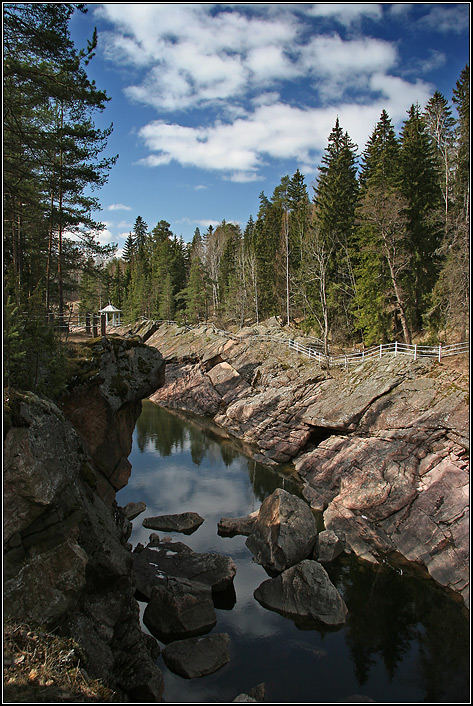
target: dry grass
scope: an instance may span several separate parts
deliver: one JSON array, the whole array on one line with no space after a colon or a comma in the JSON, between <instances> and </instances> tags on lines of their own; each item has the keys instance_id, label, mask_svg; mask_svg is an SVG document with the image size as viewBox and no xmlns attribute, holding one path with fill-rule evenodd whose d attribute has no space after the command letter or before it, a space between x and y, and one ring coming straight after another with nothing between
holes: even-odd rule
<instances>
[{"instance_id":1,"label":"dry grass","mask_svg":"<svg viewBox=\"0 0 473 706\"><path fill-rule=\"evenodd\" d=\"M102 682L91 678L80 666L82 656L78 645L71 639L65 639L39 629L22 624L8 624L4 625L4 690L3 695L5 703L40 702L93 702L97 703L123 701L116 692L104 686Z\"/></svg>"}]
</instances>

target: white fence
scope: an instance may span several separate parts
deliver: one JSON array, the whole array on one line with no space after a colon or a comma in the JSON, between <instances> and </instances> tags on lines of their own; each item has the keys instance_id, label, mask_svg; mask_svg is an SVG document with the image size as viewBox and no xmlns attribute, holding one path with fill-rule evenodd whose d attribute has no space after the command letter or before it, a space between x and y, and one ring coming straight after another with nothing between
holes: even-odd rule
<instances>
[{"instance_id":1,"label":"white fence","mask_svg":"<svg viewBox=\"0 0 473 706\"><path fill-rule=\"evenodd\" d=\"M465 342L446 346L427 346L415 344L408 344L397 342L386 344L380 344L367 349L337 356L326 355L309 346L305 346L294 340L289 340L288 343L289 348L305 355L327 365L347 366L351 364L357 364L366 360L376 358L380 358L386 355L403 356L407 356L415 360L422 358L433 358L439 361L444 358L469 352L469 342Z\"/></svg>"},{"instance_id":2,"label":"white fence","mask_svg":"<svg viewBox=\"0 0 473 706\"><path fill-rule=\"evenodd\" d=\"M407 344L400 342L376 345L370 348L339 355L326 355L322 352L323 344L320 339L314 339L306 345L292 339L285 339L281 337L254 333L244 336L217 328L210 323L214 332L236 340L244 340L249 337L271 342L287 344L288 348L328 366L345 366L359 363L369 359L380 358L386 355L401 356L407 356L415 361L421 358L428 358L435 359L439 362L444 358L462 354L469 353L469 342L465 342L449 345L428 346L416 344ZM178 325L189 330L199 328L202 324L191 325L178 323L174 321L159 320L154 322Z\"/></svg>"}]
</instances>

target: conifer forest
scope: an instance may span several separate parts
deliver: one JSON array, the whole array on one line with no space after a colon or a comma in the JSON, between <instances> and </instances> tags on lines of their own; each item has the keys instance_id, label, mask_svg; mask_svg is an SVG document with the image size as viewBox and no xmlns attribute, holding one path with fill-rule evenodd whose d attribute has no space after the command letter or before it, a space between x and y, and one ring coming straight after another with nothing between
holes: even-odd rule
<instances>
[{"instance_id":1,"label":"conifer forest","mask_svg":"<svg viewBox=\"0 0 473 706\"><path fill-rule=\"evenodd\" d=\"M282 177L271 193L259 193L259 209L241 226L225 220L202 233L197 227L191 243L172 232L164 212L156 213L155 222L149 224L137 213L120 258L112 246L99 246L96 235L103 226L91 216L99 209L99 193L118 157L103 156L112 128L97 129L94 118L107 109L108 94L88 78L87 68L95 53L95 34L83 50L75 49L67 27L72 13L83 11L83 5L43 4L6 4L4 16L4 291L6 373L13 383L36 375L38 366L47 366L45 385L49 388L60 374L61 347L47 324L47 312L65 313L71 301L80 301L81 312L95 312L110 300L130 323L142 317L193 323L210 320L221 326L236 328L276 316L323 340L325 348L394 341L465 340L468 334L469 308L469 66L465 66L448 97L436 91L425 105L407 105L404 123L398 132L384 109L362 152L350 137L350 126L335 120L314 180L310 184L299 170ZM47 361L38 360L38 348L48 351Z\"/></svg>"}]
</instances>

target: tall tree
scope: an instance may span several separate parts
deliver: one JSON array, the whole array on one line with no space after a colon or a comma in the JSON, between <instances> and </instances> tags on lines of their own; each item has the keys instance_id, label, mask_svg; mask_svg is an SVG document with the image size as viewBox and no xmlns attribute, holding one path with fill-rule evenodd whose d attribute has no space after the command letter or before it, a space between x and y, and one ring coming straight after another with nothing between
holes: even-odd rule
<instances>
[{"instance_id":1,"label":"tall tree","mask_svg":"<svg viewBox=\"0 0 473 706\"><path fill-rule=\"evenodd\" d=\"M425 121L418 105L412 105L408 112L408 117L404 123L401 134L400 165L400 191L407 204L407 230L412 258L411 264L412 272L412 287L411 298L412 306L411 319L413 328L419 330L422 325L422 317L425 313L439 269L438 249L441 242L442 232L442 223L438 216L442 196L439 184L433 143L427 131Z\"/></svg>"},{"instance_id":2,"label":"tall tree","mask_svg":"<svg viewBox=\"0 0 473 706\"><path fill-rule=\"evenodd\" d=\"M452 115L448 102L440 92L436 91L427 104L424 113L424 117L427 131L433 142L439 176L439 182L442 193L444 203L445 221L445 230L448 230L448 223L449 207L451 195L451 179L454 139L454 131L455 121Z\"/></svg>"},{"instance_id":3,"label":"tall tree","mask_svg":"<svg viewBox=\"0 0 473 706\"><path fill-rule=\"evenodd\" d=\"M319 234L327 243L326 249L333 254L329 266L329 285L328 292L330 327L333 335L347 339L353 326L352 315L353 302L356 292L356 285L353 266L355 211L358 193L356 145L352 142L347 132L343 132L338 117L328 139L328 145L324 153L319 170L319 176L315 191L316 223Z\"/></svg>"},{"instance_id":4,"label":"tall tree","mask_svg":"<svg viewBox=\"0 0 473 706\"><path fill-rule=\"evenodd\" d=\"M405 341L410 342L411 336L408 314L408 305L406 285L410 261L404 209L408 206L399 193L400 173L400 148L388 113L383 110L379 120L366 144L362 157L362 165L360 173L360 196L357 211L357 224L356 237L358 245L356 272L357 288L355 313L358 327L363 331L364 339L368 344L397 337L398 320Z\"/></svg>"},{"instance_id":5,"label":"tall tree","mask_svg":"<svg viewBox=\"0 0 473 706\"><path fill-rule=\"evenodd\" d=\"M97 130L92 121L93 112L104 110L108 97L87 78L85 68L93 56L97 40L95 31L85 50L77 51L69 35L69 21L75 10L86 11L83 5L10 3L4 6L4 70L5 110L4 118L5 216L7 281L16 289L17 300L21 294L29 296L38 283L44 293L46 308L50 305L54 259L56 263L55 295L59 310L63 311L65 266L79 267L84 254L86 259L91 252L104 253L96 239L96 233L103 226L91 219L90 213L98 207L98 200L86 195L86 187L102 185L116 158L98 159L112 128ZM76 235L74 244L64 242L65 231Z\"/></svg>"},{"instance_id":6,"label":"tall tree","mask_svg":"<svg viewBox=\"0 0 473 706\"><path fill-rule=\"evenodd\" d=\"M443 263L438 281L435 286L430 318L430 322L438 329L449 329L464 342L466 338L469 322L469 308L470 286L469 276L470 266L470 232L469 215L470 193L469 132L470 117L469 80L469 68L467 65L462 71L453 92L453 100L458 113L458 120L455 132L455 142L453 160L454 169L453 188L453 206L450 210L449 228L444 238L441 248Z\"/></svg>"}]
</instances>

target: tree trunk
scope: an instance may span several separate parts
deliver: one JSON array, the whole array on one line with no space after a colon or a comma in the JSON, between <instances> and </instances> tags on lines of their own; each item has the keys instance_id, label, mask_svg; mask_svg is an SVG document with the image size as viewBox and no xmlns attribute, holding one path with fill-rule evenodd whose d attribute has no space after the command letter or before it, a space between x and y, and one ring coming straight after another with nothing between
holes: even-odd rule
<instances>
[{"instance_id":1,"label":"tree trunk","mask_svg":"<svg viewBox=\"0 0 473 706\"><path fill-rule=\"evenodd\" d=\"M59 200L58 205L59 217L58 240L58 288L59 310L59 316L62 318L64 308L63 287L62 256L63 219L62 206L63 208L63 148L62 143L63 117L63 107L61 103L60 122L60 148L59 171Z\"/></svg>"}]
</instances>

